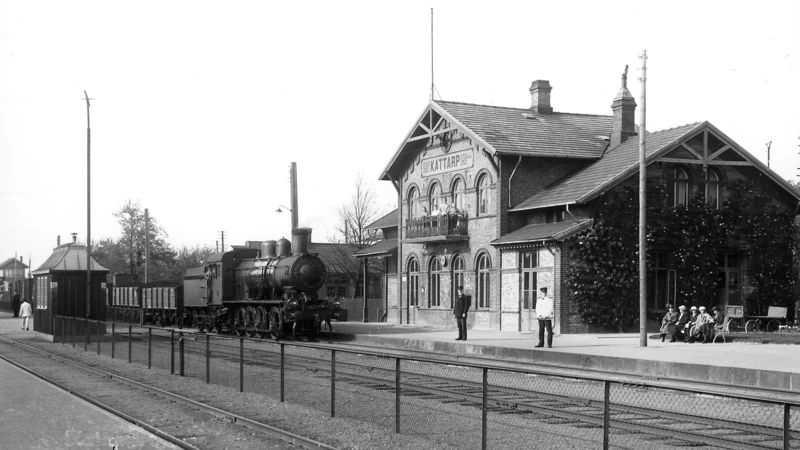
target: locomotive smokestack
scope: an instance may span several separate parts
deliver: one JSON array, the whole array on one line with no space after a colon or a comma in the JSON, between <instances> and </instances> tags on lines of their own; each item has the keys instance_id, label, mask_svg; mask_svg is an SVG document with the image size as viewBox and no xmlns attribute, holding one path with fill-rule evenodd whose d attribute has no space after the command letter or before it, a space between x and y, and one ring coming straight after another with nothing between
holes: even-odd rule
<instances>
[{"instance_id":1,"label":"locomotive smokestack","mask_svg":"<svg viewBox=\"0 0 800 450\"><path fill-rule=\"evenodd\" d=\"M308 228L299 228L292 231L292 255L299 255L307 253L307 248L309 232Z\"/></svg>"}]
</instances>

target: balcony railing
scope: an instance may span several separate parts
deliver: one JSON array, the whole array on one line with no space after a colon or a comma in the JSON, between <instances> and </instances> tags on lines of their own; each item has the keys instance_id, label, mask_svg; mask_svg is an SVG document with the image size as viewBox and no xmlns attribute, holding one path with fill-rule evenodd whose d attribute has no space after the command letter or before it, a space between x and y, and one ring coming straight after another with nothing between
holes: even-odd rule
<instances>
[{"instance_id":1,"label":"balcony railing","mask_svg":"<svg viewBox=\"0 0 800 450\"><path fill-rule=\"evenodd\" d=\"M467 213L459 213L457 214L448 214L428 216L407 220L406 233L406 239L434 238L438 237L455 236L460 236L467 237Z\"/></svg>"}]
</instances>

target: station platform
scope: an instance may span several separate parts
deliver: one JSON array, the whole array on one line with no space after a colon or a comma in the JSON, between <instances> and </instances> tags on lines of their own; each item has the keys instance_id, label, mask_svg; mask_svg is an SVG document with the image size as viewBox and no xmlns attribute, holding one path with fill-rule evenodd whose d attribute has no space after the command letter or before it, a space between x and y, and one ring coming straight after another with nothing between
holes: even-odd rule
<instances>
[{"instance_id":1,"label":"station platform","mask_svg":"<svg viewBox=\"0 0 800 450\"><path fill-rule=\"evenodd\" d=\"M468 341L456 341L457 330L417 326L382 323L333 322L331 341L345 341L382 348L391 348L431 352L441 355L488 358L506 362L541 363L562 367L601 370L661 379L708 381L724 385L770 389L800 393L800 345L734 342L707 344L662 341L648 338L646 347L640 346L640 334L575 334L555 335L552 348L534 348L538 341L538 334L501 331L468 330ZM328 334L323 332L320 340L328 340Z\"/></svg>"},{"instance_id":2,"label":"station platform","mask_svg":"<svg viewBox=\"0 0 800 450\"><path fill-rule=\"evenodd\" d=\"M0 445L1 449L60 449L81 448L104 449L177 449L178 447L152 434L145 430L40 379L1 358L0 360ZM0 335L15 340L43 339L43 336L33 331L20 330L21 319L0 311Z\"/></svg>"}]
</instances>

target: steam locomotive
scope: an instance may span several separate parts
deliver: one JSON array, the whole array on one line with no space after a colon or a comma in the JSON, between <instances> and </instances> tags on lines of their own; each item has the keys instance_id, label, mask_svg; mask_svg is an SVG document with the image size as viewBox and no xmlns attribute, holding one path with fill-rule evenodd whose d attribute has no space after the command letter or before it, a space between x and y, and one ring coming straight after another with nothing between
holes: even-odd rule
<instances>
[{"instance_id":1,"label":"steam locomotive","mask_svg":"<svg viewBox=\"0 0 800 450\"><path fill-rule=\"evenodd\" d=\"M201 267L189 269L183 278L183 284L153 283L129 283L109 288L107 300L108 320L141 324L172 325L195 327L199 330L279 339L288 335L312 339L318 334L321 323L332 320L347 321L347 312L337 299L319 299L318 292L325 282L326 268L319 256L307 252L309 229L300 228L293 231L291 243L285 239L264 242L260 249L240 248L210 255Z\"/></svg>"},{"instance_id":2,"label":"steam locomotive","mask_svg":"<svg viewBox=\"0 0 800 450\"><path fill-rule=\"evenodd\" d=\"M231 332L240 335L270 337L277 339L289 334L296 338L298 334L311 339L315 338L322 323L335 319L343 321L347 319L347 313L336 300L319 299L318 292L325 282L326 267L318 256L307 252L309 230L301 228L292 231L292 243L285 239L264 242L260 249L239 249L210 255L203 265L202 277L198 272L184 276L184 323L192 324L201 331Z\"/></svg>"}]
</instances>

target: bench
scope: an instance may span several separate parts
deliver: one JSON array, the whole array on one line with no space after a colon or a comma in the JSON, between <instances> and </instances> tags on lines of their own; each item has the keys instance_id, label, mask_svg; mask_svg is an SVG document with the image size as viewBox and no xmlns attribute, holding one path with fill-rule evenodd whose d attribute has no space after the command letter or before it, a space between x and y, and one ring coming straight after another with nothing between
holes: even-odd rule
<instances>
[{"instance_id":1,"label":"bench","mask_svg":"<svg viewBox=\"0 0 800 450\"><path fill-rule=\"evenodd\" d=\"M782 322L785 322L787 314L788 308L786 307L769 306L768 311L766 316L747 316L746 319L748 319L745 325L745 332L756 332L760 331L762 321L766 322L765 330L768 332L777 331Z\"/></svg>"},{"instance_id":2,"label":"bench","mask_svg":"<svg viewBox=\"0 0 800 450\"><path fill-rule=\"evenodd\" d=\"M724 343L726 343L726 334L730 333L730 325L732 318L729 316L725 316L722 324L714 324L714 337L712 343L716 343L717 338L721 337Z\"/></svg>"}]
</instances>

